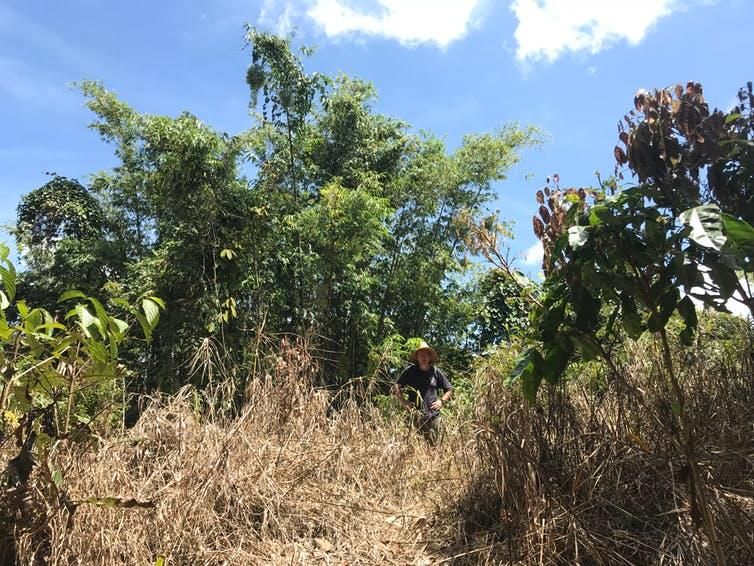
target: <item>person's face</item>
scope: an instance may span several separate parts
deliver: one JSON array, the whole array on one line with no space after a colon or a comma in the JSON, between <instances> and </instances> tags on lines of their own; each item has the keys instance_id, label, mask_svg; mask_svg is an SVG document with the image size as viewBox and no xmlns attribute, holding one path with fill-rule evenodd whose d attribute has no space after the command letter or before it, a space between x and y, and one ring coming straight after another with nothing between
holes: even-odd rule
<instances>
[{"instance_id":1,"label":"person's face","mask_svg":"<svg viewBox=\"0 0 754 566\"><path fill-rule=\"evenodd\" d=\"M429 369L430 365L430 353L426 350L420 350L417 354L417 361L420 369L425 370Z\"/></svg>"}]
</instances>

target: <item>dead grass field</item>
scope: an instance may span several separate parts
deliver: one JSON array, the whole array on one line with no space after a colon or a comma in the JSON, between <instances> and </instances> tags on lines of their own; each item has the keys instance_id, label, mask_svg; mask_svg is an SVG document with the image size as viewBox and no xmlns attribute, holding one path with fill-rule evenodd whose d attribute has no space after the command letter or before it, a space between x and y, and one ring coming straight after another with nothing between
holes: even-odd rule
<instances>
[{"instance_id":1,"label":"dead grass field","mask_svg":"<svg viewBox=\"0 0 754 566\"><path fill-rule=\"evenodd\" d=\"M421 564L714 564L705 534L693 524L683 463L667 436L662 387L652 384L653 358L637 345L626 368L628 388L612 387L596 392L581 385L551 390L542 404L531 408L501 385L504 366L493 360L478 369L475 411L449 419L444 441L433 449L397 419L354 395L334 397L310 384L312 365L305 348L283 348L266 374L251 381L241 415L226 419L202 408L193 389L151 400L134 428L99 438L94 445L59 443L51 451L48 467L38 466L24 507L31 518L12 531L22 564L365 564L398 565ZM686 362L685 388L696 419L697 447L720 540L730 564L754 564L754 384L750 354L733 360L701 354ZM62 491L52 488L49 469L63 473Z\"/></svg>"}]
</instances>

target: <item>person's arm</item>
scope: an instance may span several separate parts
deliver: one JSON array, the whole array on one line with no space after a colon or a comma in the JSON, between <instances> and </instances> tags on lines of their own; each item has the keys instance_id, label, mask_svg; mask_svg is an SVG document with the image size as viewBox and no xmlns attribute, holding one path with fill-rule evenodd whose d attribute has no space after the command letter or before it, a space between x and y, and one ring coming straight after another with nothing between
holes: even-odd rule
<instances>
[{"instance_id":1,"label":"person's arm","mask_svg":"<svg viewBox=\"0 0 754 566\"><path fill-rule=\"evenodd\" d=\"M452 397L453 387L445 374L441 370L437 369L438 382L438 388L443 389L444 393L438 400L433 403L431 407L432 410L440 410L450 399Z\"/></svg>"},{"instance_id":2,"label":"person's arm","mask_svg":"<svg viewBox=\"0 0 754 566\"><path fill-rule=\"evenodd\" d=\"M401 388L402 384L401 382L404 376L405 372L399 378L393 385L392 389L393 393L397 398L403 407L405 409L409 411L413 409L412 405L405 397Z\"/></svg>"}]
</instances>

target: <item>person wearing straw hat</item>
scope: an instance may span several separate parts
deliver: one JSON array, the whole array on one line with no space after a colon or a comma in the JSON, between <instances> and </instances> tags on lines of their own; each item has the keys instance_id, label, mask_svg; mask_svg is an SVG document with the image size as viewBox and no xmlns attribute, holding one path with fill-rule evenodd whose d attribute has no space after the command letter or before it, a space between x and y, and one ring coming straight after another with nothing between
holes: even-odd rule
<instances>
[{"instance_id":1,"label":"person wearing straw hat","mask_svg":"<svg viewBox=\"0 0 754 566\"><path fill-rule=\"evenodd\" d=\"M416 427L431 444L436 443L441 431L441 420L440 413L442 408L448 401L452 394L453 387L444 372L435 366L439 356L423 339L411 356L410 360L412 364L403 371L393 386L393 391L403 407L412 415ZM443 391L442 396L438 396L438 389Z\"/></svg>"}]
</instances>

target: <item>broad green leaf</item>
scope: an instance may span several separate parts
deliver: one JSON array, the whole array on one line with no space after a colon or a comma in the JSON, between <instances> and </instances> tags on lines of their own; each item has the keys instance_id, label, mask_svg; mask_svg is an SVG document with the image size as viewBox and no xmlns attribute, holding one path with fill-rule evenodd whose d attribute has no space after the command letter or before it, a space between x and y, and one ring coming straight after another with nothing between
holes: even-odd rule
<instances>
[{"instance_id":1,"label":"broad green leaf","mask_svg":"<svg viewBox=\"0 0 754 566\"><path fill-rule=\"evenodd\" d=\"M589 361L597 359L600 355L600 351L598 347L591 338L578 335L574 335L573 339L579 350L581 357L584 361Z\"/></svg>"},{"instance_id":2,"label":"broad green leaf","mask_svg":"<svg viewBox=\"0 0 754 566\"><path fill-rule=\"evenodd\" d=\"M99 330L101 336L102 332L101 323L99 319L91 314L87 308L84 305L80 304L73 309L79 320L80 325L87 337L92 337L90 329L93 326Z\"/></svg>"},{"instance_id":3,"label":"broad green leaf","mask_svg":"<svg viewBox=\"0 0 754 566\"><path fill-rule=\"evenodd\" d=\"M92 297L87 297L87 299L94 309L97 318L99 322L98 327L104 336L105 330L109 325L109 316L104 308L100 302L96 299Z\"/></svg>"},{"instance_id":4,"label":"broad green leaf","mask_svg":"<svg viewBox=\"0 0 754 566\"><path fill-rule=\"evenodd\" d=\"M576 319L575 323L576 327L583 331L589 331L593 329L598 322L600 313L601 301L595 297L583 286L579 286L574 294L573 307L576 313Z\"/></svg>"},{"instance_id":5,"label":"broad green leaf","mask_svg":"<svg viewBox=\"0 0 754 566\"><path fill-rule=\"evenodd\" d=\"M727 300L731 298L735 292L739 284L739 280L735 270L721 263L714 263L709 266L709 274L712 281L718 288L721 299Z\"/></svg>"},{"instance_id":6,"label":"broad green leaf","mask_svg":"<svg viewBox=\"0 0 754 566\"><path fill-rule=\"evenodd\" d=\"M589 225L594 226L599 225L604 223L608 223L614 218L613 213L607 206L603 205L597 205L592 208L589 213Z\"/></svg>"},{"instance_id":7,"label":"broad green leaf","mask_svg":"<svg viewBox=\"0 0 754 566\"><path fill-rule=\"evenodd\" d=\"M685 323L685 328L680 334L680 339L683 344L687 346L691 346L693 342L693 336L698 324L698 320L696 312L696 308L690 297L687 295L677 304L677 309L679 313L683 318Z\"/></svg>"},{"instance_id":8,"label":"broad green leaf","mask_svg":"<svg viewBox=\"0 0 754 566\"><path fill-rule=\"evenodd\" d=\"M511 373L506 380L506 384L510 384L517 380L521 381L522 392L524 396L531 404L536 400L536 394L542 379L541 368L543 362L540 352L534 348L530 348L519 357L516 365Z\"/></svg>"},{"instance_id":9,"label":"broad green leaf","mask_svg":"<svg viewBox=\"0 0 754 566\"><path fill-rule=\"evenodd\" d=\"M568 365L572 352L566 349L561 344L556 344L546 352L542 366L542 371L544 379L549 383L554 385L558 383Z\"/></svg>"},{"instance_id":10,"label":"broad green leaf","mask_svg":"<svg viewBox=\"0 0 754 566\"><path fill-rule=\"evenodd\" d=\"M61 471L57 470L52 473L52 480L55 485L58 489L62 488L63 482L63 476Z\"/></svg>"},{"instance_id":11,"label":"broad green leaf","mask_svg":"<svg viewBox=\"0 0 754 566\"><path fill-rule=\"evenodd\" d=\"M642 335L645 329L642 323L642 319L638 312L637 306L635 300L628 293L624 292L620 295L621 301L621 306L623 325L626 332L630 338L636 340Z\"/></svg>"},{"instance_id":12,"label":"broad green leaf","mask_svg":"<svg viewBox=\"0 0 754 566\"><path fill-rule=\"evenodd\" d=\"M10 302L6 294L1 289L0 291L0 310L4 310L8 308L10 306Z\"/></svg>"},{"instance_id":13,"label":"broad green leaf","mask_svg":"<svg viewBox=\"0 0 754 566\"><path fill-rule=\"evenodd\" d=\"M92 359L101 364L106 364L110 359L110 353L108 349L103 343L98 341L92 340L87 344L87 349Z\"/></svg>"},{"instance_id":14,"label":"broad green leaf","mask_svg":"<svg viewBox=\"0 0 754 566\"><path fill-rule=\"evenodd\" d=\"M86 295L82 292L77 290L70 290L61 294L57 302L63 302L75 298L86 299Z\"/></svg>"},{"instance_id":15,"label":"broad green leaf","mask_svg":"<svg viewBox=\"0 0 754 566\"><path fill-rule=\"evenodd\" d=\"M673 287L666 290L660 298L656 311L651 314L647 322L647 325L650 332L658 332L664 328L677 305L681 294L677 288Z\"/></svg>"},{"instance_id":16,"label":"broad green leaf","mask_svg":"<svg viewBox=\"0 0 754 566\"><path fill-rule=\"evenodd\" d=\"M155 328L159 320L160 312L159 307L156 302L151 299L144 299L142 302L142 307L147 323L151 329Z\"/></svg>"},{"instance_id":17,"label":"broad green leaf","mask_svg":"<svg viewBox=\"0 0 754 566\"><path fill-rule=\"evenodd\" d=\"M15 269L12 264L7 268L0 268L0 278L2 278L3 284L8 297L11 301L15 298L16 290L16 274Z\"/></svg>"},{"instance_id":18,"label":"broad green leaf","mask_svg":"<svg viewBox=\"0 0 754 566\"><path fill-rule=\"evenodd\" d=\"M18 300L15 305L21 318L24 319L28 317L30 311L25 301L23 300Z\"/></svg>"},{"instance_id":19,"label":"broad green leaf","mask_svg":"<svg viewBox=\"0 0 754 566\"><path fill-rule=\"evenodd\" d=\"M719 251L726 244L726 237L723 232L723 224L720 209L715 205L702 205L683 212L680 216L682 223L691 229L689 236L693 241L702 246L707 248L711 248Z\"/></svg>"},{"instance_id":20,"label":"broad green leaf","mask_svg":"<svg viewBox=\"0 0 754 566\"><path fill-rule=\"evenodd\" d=\"M127 331L129 327L128 323L120 319L111 317L110 320L110 324L113 331L117 333L121 336L124 336Z\"/></svg>"},{"instance_id":21,"label":"broad green leaf","mask_svg":"<svg viewBox=\"0 0 754 566\"><path fill-rule=\"evenodd\" d=\"M146 318L143 314L137 311L133 313L135 318L136 318L140 325L143 333L147 341L151 341L153 327L149 323Z\"/></svg>"},{"instance_id":22,"label":"broad green leaf","mask_svg":"<svg viewBox=\"0 0 754 566\"><path fill-rule=\"evenodd\" d=\"M732 241L740 248L746 251L747 254L754 254L754 227L742 220L736 218L728 214L722 213L722 220L728 239Z\"/></svg>"}]
</instances>

